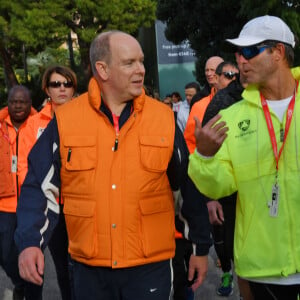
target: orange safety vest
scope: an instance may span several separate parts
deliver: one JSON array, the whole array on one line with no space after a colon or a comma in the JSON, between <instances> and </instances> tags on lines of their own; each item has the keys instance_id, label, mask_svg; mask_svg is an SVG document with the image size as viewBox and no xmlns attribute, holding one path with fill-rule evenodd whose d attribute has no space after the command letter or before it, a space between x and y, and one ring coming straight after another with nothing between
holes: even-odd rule
<instances>
[{"instance_id":1,"label":"orange safety vest","mask_svg":"<svg viewBox=\"0 0 300 300\"><path fill-rule=\"evenodd\" d=\"M175 249L174 228L174 207L173 198L166 171L173 152L175 125L173 112L165 105L143 94L133 100L133 113L121 128L118 137L118 150L114 151L116 135L115 129L108 119L100 110L100 90L96 80L92 78L90 82L88 92L56 109L56 115L60 140L61 170L61 192L64 199L64 211L69 240L69 251L73 259L88 265L120 268L140 265L169 259L174 256Z\"/></svg>"},{"instance_id":2,"label":"orange safety vest","mask_svg":"<svg viewBox=\"0 0 300 300\"><path fill-rule=\"evenodd\" d=\"M7 124L3 121L0 121L0 157L1 155L0 164L0 200L4 197L13 196L16 194L16 190L11 169L11 158L10 143Z\"/></svg>"},{"instance_id":3,"label":"orange safety vest","mask_svg":"<svg viewBox=\"0 0 300 300\"><path fill-rule=\"evenodd\" d=\"M11 122L7 106L0 111L0 211L7 212L16 212L17 203L17 199L22 184L25 178L26 172L26 167L22 162L26 161L28 155L23 151L26 147L26 142L24 139L23 131L27 124L27 119L19 128L17 132L16 130ZM12 168L13 157L18 158L15 160L16 166ZM31 108L31 115L36 113L35 109ZM16 152L18 147L18 153Z\"/></svg>"},{"instance_id":4,"label":"orange safety vest","mask_svg":"<svg viewBox=\"0 0 300 300\"><path fill-rule=\"evenodd\" d=\"M22 150L24 154L19 158L19 162L24 166L21 176L25 178L28 170L28 165L27 158L33 146L36 142L38 138L51 120L52 119L51 112L51 104L47 103L40 112L28 118L27 122L26 127L24 127L22 131L23 139L26 142L22 146Z\"/></svg>"},{"instance_id":5,"label":"orange safety vest","mask_svg":"<svg viewBox=\"0 0 300 300\"><path fill-rule=\"evenodd\" d=\"M52 120L52 106L50 102L47 102L46 104L41 111L28 119L27 126L23 129L24 138L26 141L26 148L24 149L24 153L26 153L25 166L26 164L25 174L26 174L28 170L27 157L29 155L30 151L36 142L37 140L46 128L51 120ZM63 199L61 198L56 198L57 202L63 204Z\"/></svg>"},{"instance_id":6,"label":"orange safety vest","mask_svg":"<svg viewBox=\"0 0 300 300\"><path fill-rule=\"evenodd\" d=\"M195 128L195 122L194 117L197 116L201 123L202 122L206 109L208 105L212 99L215 94L215 89L213 88L212 87L210 95L207 96L198 101L193 105L187 121L184 133L184 137L188 148L190 153L193 153L196 147L196 142L194 134Z\"/></svg>"}]
</instances>

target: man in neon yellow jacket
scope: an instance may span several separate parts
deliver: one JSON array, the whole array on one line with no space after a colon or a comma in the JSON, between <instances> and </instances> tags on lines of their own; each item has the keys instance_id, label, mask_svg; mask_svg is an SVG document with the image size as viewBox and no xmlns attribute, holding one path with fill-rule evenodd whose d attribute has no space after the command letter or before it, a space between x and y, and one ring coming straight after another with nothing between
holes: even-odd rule
<instances>
[{"instance_id":1,"label":"man in neon yellow jacket","mask_svg":"<svg viewBox=\"0 0 300 300\"><path fill-rule=\"evenodd\" d=\"M238 275L250 281L251 289L255 299L274 299L273 294L279 299L286 299L286 295L295 300L300 291L300 190L299 186L300 174L300 103L298 84L300 77L300 68L291 69L294 56L295 38L289 27L279 18L271 16L262 16L249 21L243 28L238 38L226 40L236 47L236 57L249 85L242 95L243 100L224 110L202 127L199 120L195 117L196 125L195 134L197 142L197 149L190 157L189 174L200 191L215 200L238 191L237 211L235 230L234 250L236 271Z\"/></svg>"}]
</instances>

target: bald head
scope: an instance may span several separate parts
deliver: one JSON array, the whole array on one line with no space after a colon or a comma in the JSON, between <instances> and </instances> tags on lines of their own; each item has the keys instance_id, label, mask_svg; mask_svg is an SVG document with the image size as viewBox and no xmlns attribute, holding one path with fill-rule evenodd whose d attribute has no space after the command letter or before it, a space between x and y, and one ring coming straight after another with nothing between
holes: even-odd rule
<instances>
[{"instance_id":1,"label":"bald head","mask_svg":"<svg viewBox=\"0 0 300 300\"><path fill-rule=\"evenodd\" d=\"M31 111L31 106L32 102L30 94L30 92L27 87L20 85L15 85L14 87L10 89L8 96L8 110L10 117L11 121L16 128L19 128L26 120L29 116Z\"/></svg>"},{"instance_id":2,"label":"bald head","mask_svg":"<svg viewBox=\"0 0 300 300\"><path fill-rule=\"evenodd\" d=\"M109 64L111 60L111 40L112 36L121 36L134 39L133 37L126 33L116 30L111 30L113 31L104 32L96 36L94 40L92 42L90 48L90 60L92 69L94 76L97 75L96 64L97 61L103 61Z\"/></svg>"},{"instance_id":3,"label":"bald head","mask_svg":"<svg viewBox=\"0 0 300 300\"><path fill-rule=\"evenodd\" d=\"M222 58L218 56L212 56L206 61L205 70L205 74L207 81L208 82L210 86L214 86L216 84L217 80L215 74L216 69L218 65L224 61L223 58Z\"/></svg>"},{"instance_id":4,"label":"bald head","mask_svg":"<svg viewBox=\"0 0 300 300\"><path fill-rule=\"evenodd\" d=\"M121 109L123 104L137 97L142 94L145 72L144 63L144 55L141 47L138 41L132 36L126 33L119 31L111 31L99 34L92 43L90 51L90 57L94 75L99 84L103 98L112 111L116 108L115 106L121 104L117 109ZM120 113L117 111L113 113Z\"/></svg>"}]
</instances>

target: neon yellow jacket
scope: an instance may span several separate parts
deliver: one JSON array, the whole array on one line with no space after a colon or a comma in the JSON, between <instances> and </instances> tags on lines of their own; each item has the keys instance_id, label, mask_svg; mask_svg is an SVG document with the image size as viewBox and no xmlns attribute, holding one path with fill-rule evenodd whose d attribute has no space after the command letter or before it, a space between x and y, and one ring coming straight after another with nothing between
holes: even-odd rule
<instances>
[{"instance_id":1,"label":"neon yellow jacket","mask_svg":"<svg viewBox=\"0 0 300 300\"><path fill-rule=\"evenodd\" d=\"M297 92L294 113L284 148L280 158L278 179L280 191L278 217L270 217L268 203L271 199L272 187L275 181L276 165L270 138L261 104L260 95L255 86L250 86L243 92L243 100L220 112L229 127L228 136L217 154L212 158L204 158L195 153L190 156L189 175L201 192L213 199L218 199L238 191L234 245L235 265L237 274L242 277L253 278L275 276L287 276L300 271L300 153L300 87ZM278 150L281 146L280 137L280 128L285 128L286 114L282 124L275 114L270 110L277 141ZM292 69L295 79L300 80L300 67Z\"/></svg>"}]
</instances>

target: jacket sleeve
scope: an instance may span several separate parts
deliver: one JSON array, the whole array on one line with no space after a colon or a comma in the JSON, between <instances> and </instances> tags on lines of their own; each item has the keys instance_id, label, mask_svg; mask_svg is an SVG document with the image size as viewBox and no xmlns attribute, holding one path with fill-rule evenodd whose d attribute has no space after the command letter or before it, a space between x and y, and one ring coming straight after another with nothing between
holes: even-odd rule
<instances>
[{"instance_id":1,"label":"jacket sleeve","mask_svg":"<svg viewBox=\"0 0 300 300\"><path fill-rule=\"evenodd\" d=\"M222 107L221 107L224 97L226 97L226 95L223 90L219 90L214 96L211 101L208 105L205 111L202 122L202 126L205 126L208 121L218 114L218 113Z\"/></svg>"},{"instance_id":2,"label":"jacket sleeve","mask_svg":"<svg viewBox=\"0 0 300 300\"><path fill-rule=\"evenodd\" d=\"M171 186L173 190L180 189L181 193L179 208L181 211L175 219L176 229L182 233L184 237L193 243L194 253L196 255L207 255L211 244L210 233L210 226L208 212L205 199L197 189L188 176L187 173L188 160L189 152L183 136L178 126L176 126L174 143L173 164L173 170L170 169L170 163L168 171L173 175L176 171L176 177L179 182L175 185ZM175 169L176 163L178 167L180 165L179 169Z\"/></svg>"},{"instance_id":3,"label":"jacket sleeve","mask_svg":"<svg viewBox=\"0 0 300 300\"><path fill-rule=\"evenodd\" d=\"M215 156L209 158L203 157L196 151L190 155L189 160L188 174L199 191L208 197L212 199L219 199L232 194L237 191L236 182L231 163L228 157L227 143L225 141Z\"/></svg>"},{"instance_id":4,"label":"jacket sleeve","mask_svg":"<svg viewBox=\"0 0 300 300\"><path fill-rule=\"evenodd\" d=\"M193 244L193 249L195 255L207 255L210 247L212 243L210 235L210 226L208 211L206 203L206 197L199 192L191 180L187 175L182 184L181 189L182 201L181 206L181 210L179 214L175 219L176 223L176 229L181 232L186 239L190 240Z\"/></svg>"},{"instance_id":5,"label":"jacket sleeve","mask_svg":"<svg viewBox=\"0 0 300 300\"><path fill-rule=\"evenodd\" d=\"M175 122L175 135L174 140L173 153L170 161L168 166L167 173L171 188L174 192L180 188L181 181L182 183L183 174L187 172L188 161L188 157L189 153L188 153L183 135L177 124Z\"/></svg>"},{"instance_id":6,"label":"jacket sleeve","mask_svg":"<svg viewBox=\"0 0 300 300\"><path fill-rule=\"evenodd\" d=\"M28 247L34 246L39 247L43 250L49 241L51 234L57 223L59 214L59 205L56 199L59 195L60 183L60 167L59 144L59 138L56 120L54 117L46 129L36 143L30 152L28 158L28 172L21 188L21 193L17 208L17 228L15 234L15 239L19 252Z\"/></svg>"}]
</instances>

